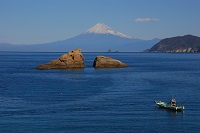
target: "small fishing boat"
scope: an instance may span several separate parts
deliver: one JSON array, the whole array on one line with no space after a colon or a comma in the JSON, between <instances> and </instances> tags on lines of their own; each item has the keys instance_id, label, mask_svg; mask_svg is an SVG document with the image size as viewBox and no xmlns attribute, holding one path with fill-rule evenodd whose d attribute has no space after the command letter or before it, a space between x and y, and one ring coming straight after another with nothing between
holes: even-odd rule
<instances>
[{"instance_id":1,"label":"small fishing boat","mask_svg":"<svg viewBox=\"0 0 200 133\"><path fill-rule=\"evenodd\" d=\"M175 98L173 98L167 103L160 101L155 101L156 104L161 108L172 110L177 111L183 111L184 109L184 105L177 105L176 102Z\"/></svg>"}]
</instances>

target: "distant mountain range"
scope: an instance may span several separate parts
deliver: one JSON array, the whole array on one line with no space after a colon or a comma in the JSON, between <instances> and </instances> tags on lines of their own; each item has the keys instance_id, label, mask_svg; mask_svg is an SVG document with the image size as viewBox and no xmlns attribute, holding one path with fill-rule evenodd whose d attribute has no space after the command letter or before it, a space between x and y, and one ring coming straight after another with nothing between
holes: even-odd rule
<instances>
[{"instance_id":1,"label":"distant mountain range","mask_svg":"<svg viewBox=\"0 0 200 133\"><path fill-rule=\"evenodd\" d=\"M117 51L122 52L142 52L143 50L151 48L153 45L160 41L160 39L146 40L136 39L114 30L104 24L102 24L98 23L81 34L69 39L42 44L22 45L17 45L5 43L0 43L0 51L18 51L39 52L64 52L69 51L76 48L81 48L83 52L107 52L109 49L113 52Z\"/></svg>"},{"instance_id":2,"label":"distant mountain range","mask_svg":"<svg viewBox=\"0 0 200 133\"><path fill-rule=\"evenodd\" d=\"M164 39L159 42L152 47L151 49L145 51L148 52L200 52L200 37L195 36L191 35L184 35L186 36L181 36L169 38Z\"/></svg>"}]
</instances>

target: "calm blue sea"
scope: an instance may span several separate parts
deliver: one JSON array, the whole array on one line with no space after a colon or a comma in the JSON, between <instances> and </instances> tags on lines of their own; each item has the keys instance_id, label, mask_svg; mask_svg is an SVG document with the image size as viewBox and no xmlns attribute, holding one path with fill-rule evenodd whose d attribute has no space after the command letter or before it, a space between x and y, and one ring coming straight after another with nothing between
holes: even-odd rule
<instances>
[{"instance_id":1,"label":"calm blue sea","mask_svg":"<svg viewBox=\"0 0 200 133\"><path fill-rule=\"evenodd\" d=\"M200 54L182 54L160 53L84 53L86 68L78 70L36 70L35 67L41 64L46 63L60 56L65 53L34 53L12 52L0 52L0 132L5 133L30 132L37 133L41 132L52 133L60 132L65 133L144 133L170 133L174 132L179 133L195 133L200 132ZM120 60L130 66L128 68L116 69L96 69L92 67L93 61L97 55L102 55L111 57ZM179 103L184 102L185 108L185 112L173 112L157 108L153 100L169 101L173 95Z\"/></svg>"}]
</instances>

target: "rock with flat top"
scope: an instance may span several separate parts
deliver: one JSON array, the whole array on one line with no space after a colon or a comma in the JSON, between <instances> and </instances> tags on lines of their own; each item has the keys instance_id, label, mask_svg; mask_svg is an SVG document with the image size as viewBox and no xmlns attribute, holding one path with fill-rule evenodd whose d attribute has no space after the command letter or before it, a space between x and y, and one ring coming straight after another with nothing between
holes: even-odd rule
<instances>
[{"instance_id":1,"label":"rock with flat top","mask_svg":"<svg viewBox=\"0 0 200 133\"><path fill-rule=\"evenodd\" d=\"M129 66L128 65L120 61L109 57L103 56L97 56L94 61L93 63L93 67L98 68L121 68Z\"/></svg>"},{"instance_id":2,"label":"rock with flat top","mask_svg":"<svg viewBox=\"0 0 200 133\"><path fill-rule=\"evenodd\" d=\"M61 56L57 59L50 62L46 64L43 64L37 67L36 69L42 70L47 69L64 69L79 68L84 68L85 66L84 62L84 58L81 52L82 52L81 49L77 49L73 50L69 52L68 53Z\"/></svg>"}]
</instances>

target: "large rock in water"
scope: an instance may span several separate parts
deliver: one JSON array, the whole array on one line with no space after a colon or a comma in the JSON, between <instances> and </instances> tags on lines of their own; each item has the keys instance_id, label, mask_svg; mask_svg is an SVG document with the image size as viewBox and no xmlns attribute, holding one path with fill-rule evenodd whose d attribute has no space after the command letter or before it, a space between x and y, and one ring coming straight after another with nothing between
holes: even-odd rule
<instances>
[{"instance_id":1,"label":"large rock in water","mask_svg":"<svg viewBox=\"0 0 200 133\"><path fill-rule=\"evenodd\" d=\"M93 67L98 68L121 68L129 66L128 65L124 63L123 63L120 61L109 57L103 56L97 56L94 61L93 66Z\"/></svg>"},{"instance_id":2,"label":"large rock in water","mask_svg":"<svg viewBox=\"0 0 200 133\"><path fill-rule=\"evenodd\" d=\"M72 51L71 51L68 53L63 55L57 59L50 62L49 63L38 66L36 69L44 70L45 69L62 69L77 68L84 68L85 66L84 62L84 58L81 52L82 52L81 49L76 49Z\"/></svg>"}]
</instances>

